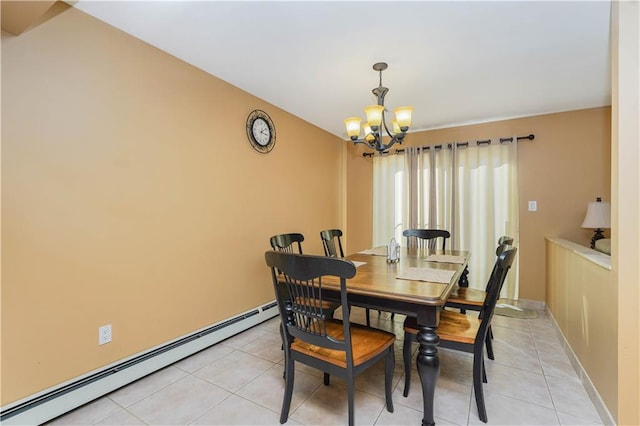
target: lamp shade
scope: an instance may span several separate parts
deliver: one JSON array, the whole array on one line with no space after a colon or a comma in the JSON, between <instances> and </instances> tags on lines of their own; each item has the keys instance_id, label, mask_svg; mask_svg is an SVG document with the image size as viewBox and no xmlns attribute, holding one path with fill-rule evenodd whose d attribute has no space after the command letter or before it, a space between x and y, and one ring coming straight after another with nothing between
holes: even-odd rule
<instances>
[{"instance_id":1,"label":"lamp shade","mask_svg":"<svg viewBox=\"0 0 640 426\"><path fill-rule=\"evenodd\" d=\"M350 138L354 137L358 137L360 133L360 128L361 118L359 117L351 117L344 120L345 125L347 130L347 133Z\"/></svg>"},{"instance_id":2,"label":"lamp shade","mask_svg":"<svg viewBox=\"0 0 640 426\"><path fill-rule=\"evenodd\" d=\"M394 108L394 111L399 128L407 127L406 128L410 127L411 123L413 108L409 106L405 106L401 107Z\"/></svg>"},{"instance_id":3,"label":"lamp shade","mask_svg":"<svg viewBox=\"0 0 640 426\"><path fill-rule=\"evenodd\" d=\"M371 127L368 122L363 124L364 136L365 141L370 142L374 140L376 138L375 137L372 132Z\"/></svg>"},{"instance_id":4,"label":"lamp shade","mask_svg":"<svg viewBox=\"0 0 640 426\"><path fill-rule=\"evenodd\" d=\"M591 228L595 229L600 228L602 229L611 227L611 208L609 202L594 201L596 202L589 202L586 215L581 227L584 228Z\"/></svg>"},{"instance_id":5,"label":"lamp shade","mask_svg":"<svg viewBox=\"0 0 640 426\"><path fill-rule=\"evenodd\" d=\"M380 105L370 105L365 108L365 112L367 119L367 121L372 128L380 126L382 119L382 114L384 110L384 106Z\"/></svg>"}]
</instances>

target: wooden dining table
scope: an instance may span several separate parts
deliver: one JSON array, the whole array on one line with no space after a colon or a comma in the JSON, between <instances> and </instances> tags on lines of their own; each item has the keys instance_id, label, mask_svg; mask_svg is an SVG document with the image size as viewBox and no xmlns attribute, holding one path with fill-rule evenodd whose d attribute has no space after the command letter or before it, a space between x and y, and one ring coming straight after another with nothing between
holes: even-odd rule
<instances>
[{"instance_id":1,"label":"wooden dining table","mask_svg":"<svg viewBox=\"0 0 640 426\"><path fill-rule=\"evenodd\" d=\"M439 340L437 329L440 312L455 285L460 282L462 286L468 285L466 278L470 253L466 251L409 249L402 247L399 263L388 263L385 255L376 255L357 253L348 256L344 259L354 262L357 267L355 276L347 281L347 291L350 304L372 309L377 309L416 317L420 330L416 338L420 345L417 361L417 367L422 386L424 408L422 425L435 425L433 413L435 390L440 368L437 347ZM427 268L439 270L453 271L450 281L445 283L402 279L397 279L398 275L407 272L407 268ZM326 297L339 297L340 288L339 279L331 277L323 277L323 289ZM463 263L452 263L429 261L425 259L432 254L459 256Z\"/></svg>"}]
</instances>

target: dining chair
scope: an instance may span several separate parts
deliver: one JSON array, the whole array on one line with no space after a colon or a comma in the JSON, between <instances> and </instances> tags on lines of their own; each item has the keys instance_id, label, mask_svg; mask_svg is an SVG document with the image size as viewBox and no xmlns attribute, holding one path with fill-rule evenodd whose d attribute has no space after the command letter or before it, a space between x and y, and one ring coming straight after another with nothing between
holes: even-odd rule
<instances>
[{"instance_id":1,"label":"dining chair","mask_svg":"<svg viewBox=\"0 0 640 426\"><path fill-rule=\"evenodd\" d=\"M446 241L451 236L449 231L438 229L407 229L403 231L403 236L407 237L407 247L411 247L426 248L430 250L433 250L437 248L437 239L442 237L442 250L444 250L446 245Z\"/></svg>"},{"instance_id":2,"label":"dining chair","mask_svg":"<svg viewBox=\"0 0 640 426\"><path fill-rule=\"evenodd\" d=\"M275 235L270 238L270 244L273 250L291 253L294 253L295 247L297 246L297 254L303 254L301 243L304 241L304 236L299 233L289 233L287 234L283 234Z\"/></svg>"},{"instance_id":3,"label":"dining chair","mask_svg":"<svg viewBox=\"0 0 640 426\"><path fill-rule=\"evenodd\" d=\"M503 251L496 260L494 268L488 281L488 288L479 317L475 317L457 312L442 310L437 330L440 347L472 353L473 357L473 384L477 408L480 420L485 423L488 419L484 400L483 387L483 382L487 382L484 362L483 349L488 336L489 329L499 295L507 274L514 260L517 248L509 247ZM403 396L407 397L410 387L411 365L411 343L417 341L417 334L419 330L416 319L412 317L407 317L404 324L404 335L403 356L405 367L405 383Z\"/></svg>"},{"instance_id":4,"label":"dining chair","mask_svg":"<svg viewBox=\"0 0 640 426\"><path fill-rule=\"evenodd\" d=\"M355 376L385 358L385 394L387 411L393 412L393 404L391 395L394 366L394 350L395 334L351 322L346 282L356 274L354 263L336 258L269 251L264 254L267 265L271 268L273 284L283 326L285 342L285 376L286 382L280 420L284 424L288 419L294 383L295 361L323 371L325 385L329 385L330 375L335 375L347 381L349 425L355 424L354 402ZM323 279L326 275L340 278L340 299L342 307L342 320L333 319L323 307L324 298Z\"/></svg>"},{"instance_id":5,"label":"dining chair","mask_svg":"<svg viewBox=\"0 0 640 426\"><path fill-rule=\"evenodd\" d=\"M435 250L437 247L436 243L438 238L442 238L442 250L445 250L446 240L451 237L449 231L437 229L407 229L403 231L403 236L406 237L407 247L417 247L420 249L426 248L430 250ZM392 312L391 319L393 320L395 315Z\"/></svg>"},{"instance_id":6,"label":"dining chair","mask_svg":"<svg viewBox=\"0 0 640 426\"><path fill-rule=\"evenodd\" d=\"M453 288L448 299L445 306L478 311L482 308L484 300L486 297L486 289L482 290L469 287L463 287L457 286ZM499 257L502 252L513 243L513 238L504 236L499 239L496 249L496 257Z\"/></svg>"},{"instance_id":7,"label":"dining chair","mask_svg":"<svg viewBox=\"0 0 640 426\"><path fill-rule=\"evenodd\" d=\"M325 256L331 257L335 257L344 258L344 254L341 242L341 238L343 234L341 230L337 229L328 229L320 232L320 235L323 245Z\"/></svg>"},{"instance_id":8,"label":"dining chair","mask_svg":"<svg viewBox=\"0 0 640 426\"><path fill-rule=\"evenodd\" d=\"M514 239L512 237L508 236L505 235L505 236L500 237L498 241L498 245L502 245L504 244L509 245L513 245L513 243Z\"/></svg>"},{"instance_id":9,"label":"dining chair","mask_svg":"<svg viewBox=\"0 0 640 426\"><path fill-rule=\"evenodd\" d=\"M270 239L270 243L273 250L281 252L303 254L301 243L304 241L304 236L299 233L290 233L286 234L273 235ZM331 301L324 301L323 308L329 312L333 317L334 311L341 305L337 302ZM297 245L297 250L294 249Z\"/></svg>"},{"instance_id":10,"label":"dining chair","mask_svg":"<svg viewBox=\"0 0 640 426\"><path fill-rule=\"evenodd\" d=\"M344 258L344 254L343 249L341 242L341 238L343 234L341 230L337 229L328 229L320 232L321 242L322 240L325 256L331 257L335 257ZM366 325L370 327L370 309L365 307Z\"/></svg>"},{"instance_id":11,"label":"dining chair","mask_svg":"<svg viewBox=\"0 0 640 426\"><path fill-rule=\"evenodd\" d=\"M477 311L481 311L486 297L487 289L483 290L467 287L455 286L446 302L445 307L459 308L461 313L465 313L466 310ZM514 240L508 236L502 236L498 241L498 245L496 249L496 257L499 257L506 248L510 247ZM486 343L487 351L487 355L489 359L493 360L495 359L492 345L493 333L490 327L489 332L489 338Z\"/></svg>"}]
</instances>

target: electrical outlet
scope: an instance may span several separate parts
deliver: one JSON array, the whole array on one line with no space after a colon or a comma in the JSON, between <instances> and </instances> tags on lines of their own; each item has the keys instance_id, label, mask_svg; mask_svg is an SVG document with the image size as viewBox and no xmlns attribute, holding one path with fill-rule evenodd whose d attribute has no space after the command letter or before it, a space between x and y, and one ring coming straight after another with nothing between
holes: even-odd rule
<instances>
[{"instance_id":1,"label":"electrical outlet","mask_svg":"<svg viewBox=\"0 0 640 426\"><path fill-rule=\"evenodd\" d=\"M112 328L111 324L110 324L103 326L99 327L99 333L98 344L101 345L111 342L112 338Z\"/></svg>"}]
</instances>

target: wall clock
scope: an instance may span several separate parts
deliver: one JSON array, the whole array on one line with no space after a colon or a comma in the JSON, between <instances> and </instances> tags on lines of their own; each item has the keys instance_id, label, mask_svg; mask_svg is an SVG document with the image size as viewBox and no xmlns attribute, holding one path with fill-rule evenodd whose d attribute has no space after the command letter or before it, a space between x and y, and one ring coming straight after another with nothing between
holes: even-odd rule
<instances>
[{"instance_id":1,"label":"wall clock","mask_svg":"<svg viewBox=\"0 0 640 426\"><path fill-rule=\"evenodd\" d=\"M252 147L257 151L261 153L268 153L273 149L276 139L276 132L275 127L271 119L267 113L261 110L254 110L248 116L246 124L246 128L247 136Z\"/></svg>"}]
</instances>

